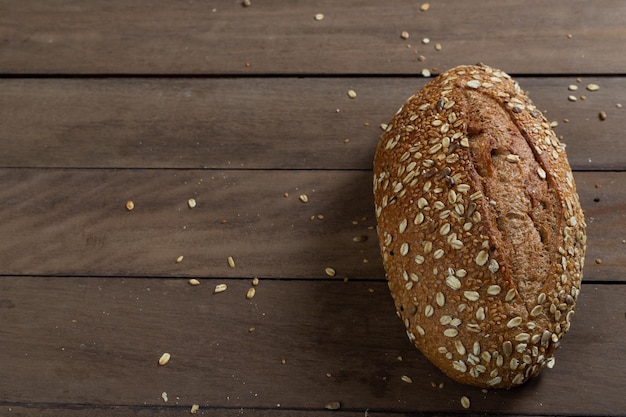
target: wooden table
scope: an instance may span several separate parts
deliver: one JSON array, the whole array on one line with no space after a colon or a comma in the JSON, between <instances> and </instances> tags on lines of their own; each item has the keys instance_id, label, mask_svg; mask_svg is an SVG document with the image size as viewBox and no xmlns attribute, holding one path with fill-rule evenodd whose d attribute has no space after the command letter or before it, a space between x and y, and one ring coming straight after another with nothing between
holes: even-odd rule
<instances>
[{"instance_id":1,"label":"wooden table","mask_svg":"<svg viewBox=\"0 0 626 417\"><path fill-rule=\"evenodd\" d=\"M460 413L519 415L626 415L626 138L624 134L626 95L626 2L621 0L575 1L431 1L428 11L420 1L333 0L303 1L252 0L248 7L240 1L6 1L0 4L0 416L186 416L197 403L199 415L278 417L448 415ZM588 222L588 251L583 288L573 325L557 355L556 366L519 389L483 391L449 381L408 342L387 289L377 244L371 186L371 165L380 130L404 101L430 79L421 75L480 61L511 73L544 111L565 143ZM166 366L157 364L164 351L172 355ZM472 400L468 411L461 407L462 395ZM217 284L226 284L226 291L213 294ZM599 91L587 91L587 84L598 84ZM324 409L336 401L340 410Z\"/></svg>"}]
</instances>

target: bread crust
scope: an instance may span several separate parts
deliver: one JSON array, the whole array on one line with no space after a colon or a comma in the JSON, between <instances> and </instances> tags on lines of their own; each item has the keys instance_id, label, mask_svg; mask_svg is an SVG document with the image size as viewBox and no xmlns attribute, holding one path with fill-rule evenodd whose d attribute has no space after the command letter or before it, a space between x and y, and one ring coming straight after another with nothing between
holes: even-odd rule
<instances>
[{"instance_id":1,"label":"bread crust","mask_svg":"<svg viewBox=\"0 0 626 417\"><path fill-rule=\"evenodd\" d=\"M462 383L489 388L507 388L522 384L554 362L553 354L570 325L580 288L586 243L585 222L564 145L559 142L549 123L516 82L504 72L482 65L456 67L440 75L407 100L381 135L374 162L374 196L380 246L389 286L399 316L404 322L408 337L425 356L451 378Z\"/></svg>"}]
</instances>

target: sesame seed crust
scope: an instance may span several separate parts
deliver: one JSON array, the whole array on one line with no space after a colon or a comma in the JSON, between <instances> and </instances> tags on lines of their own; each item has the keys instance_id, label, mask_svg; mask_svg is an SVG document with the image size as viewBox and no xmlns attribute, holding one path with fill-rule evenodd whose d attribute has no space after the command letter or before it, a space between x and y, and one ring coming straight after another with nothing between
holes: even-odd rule
<instances>
[{"instance_id":1,"label":"sesame seed crust","mask_svg":"<svg viewBox=\"0 0 626 417\"><path fill-rule=\"evenodd\" d=\"M457 67L441 74L408 99L384 130L375 155L373 188L381 252L390 288L398 314L405 324L408 337L424 355L450 377L460 382L486 388L506 388L522 384L551 362L562 337L569 329L580 287L586 244L585 221L564 147L553 132L550 124L515 81L504 72L483 65Z\"/></svg>"}]
</instances>

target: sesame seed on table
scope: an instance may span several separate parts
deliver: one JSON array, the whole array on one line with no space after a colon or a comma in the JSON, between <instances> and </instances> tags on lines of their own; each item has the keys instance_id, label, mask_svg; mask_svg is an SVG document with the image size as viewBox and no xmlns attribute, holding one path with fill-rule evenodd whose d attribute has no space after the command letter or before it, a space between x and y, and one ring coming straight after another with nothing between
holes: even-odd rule
<instances>
[{"instance_id":1,"label":"sesame seed on table","mask_svg":"<svg viewBox=\"0 0 626 417\"><path fill-rule=\"evenodd\" d=\"M347 417L423 415L623 415L626 360L626 141L624 133L626 90L626 4L620 0L529 2L487 0L479 2L329 1L288 3L276 0L215 2L7 2L0 18L0 287L0 415L82 416L176 415L321 416L337 413ZM429 81L450 68L481 62L506 72L530 95L535 109L511 99L511 114L542 113L565 146L587 225L587 255L575 315L540 294L528 317L554 316L572 325L554 356L537 378L510 390L476 388L452 381L411 344L388 289L377 232L377 212L373 194L373 158L382 132L393 129L394 112ZM422 145L423 161L402 160L402 182L389 183L386 203L409 192L408 184L419 176L426 183L417 214L403 216L380 243L420 266L456 254L469 265L454 267L427 302L404 310L442 325L438 354L450 360L458 372L480 373L487 363L523 369L527 346L551 342L551 332L532 332L522 317L501 315L498 319L516 338L498 342L499 356L459 337L459 329L480 330L479 324L495 316L481 296L512 300L517 294L505 285L491 283L480 290L463 286L475 265L495 274L501 267L476 229L484 196L454 175L459 158L445 150L468 145L456 134L461 122L448 100L431 103L446 118L429 120L430 126L449 138ZM453 302L476 306L473 324L439 311ZM418 243L406 238L415 226L436 224L430 241ZM420 288L425 277L407 271L402 283L408 290ZM501 160L520 167L525 155L510 151ZM469 254L467 236L473 235L480 248ZM532 174L544 181L551 173L538 166ZM428 337L428 329L416 325L412 337ZM467 88L486 88L475 79ZM450 179L455 187L436 186ZM386 146L398 146L393 136Z\"/></svg>"}]
</instances>

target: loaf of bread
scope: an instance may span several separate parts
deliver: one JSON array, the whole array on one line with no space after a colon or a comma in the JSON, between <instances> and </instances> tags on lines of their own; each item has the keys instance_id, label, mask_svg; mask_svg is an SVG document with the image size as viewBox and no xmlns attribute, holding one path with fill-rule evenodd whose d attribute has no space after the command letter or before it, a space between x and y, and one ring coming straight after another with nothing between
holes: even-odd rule
<instances>
[{"instance_id":1,"label":"loaf of bread","mask_svg":"<svg viewBox=\"0 0 626 417\"><path fill-rule=\"evenodd\" d=\"M375 156L373 186L381 252L389 285L398 315L403 321L409 338L426 357L451 378L462 383L488 388L509 388L523 383L554 363L553 354L565 332L569 329L580 287L586 243L585 222L564 145L559 142L547 120L510 76L499 70L481 64L474 66L460 66L443 73L406 101L383 131Z\"/></svg>"}]
</instances>

